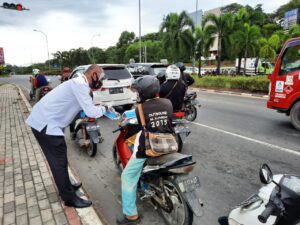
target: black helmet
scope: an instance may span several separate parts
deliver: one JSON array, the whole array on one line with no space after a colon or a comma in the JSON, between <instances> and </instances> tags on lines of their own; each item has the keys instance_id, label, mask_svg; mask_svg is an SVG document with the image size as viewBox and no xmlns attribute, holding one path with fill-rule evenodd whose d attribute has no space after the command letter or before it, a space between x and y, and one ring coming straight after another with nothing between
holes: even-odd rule
<instances>
[{"instance_id":1,"label":"black helmet","mask_svg":"<svg viewBox=\"0 0 300 225\"><path fill-rule=\"evenodd\" d=\"M132 85L132 89L136 90L140 99L137 101L142 102L143 102L149 99L156 97L160 90L160 84L158 80L158 79L153 76L149 75L145 75L143 76L138 78L134 81Z\"/></svg>"},{"instance_id":2,"label":"black helmet","mask_svg":"<svg viewBox=\"0 0 300 225\"><path fill-rule=\"evenodd\" d=\"M180 70L182 72L186 70L186 69L185 65L181 62L177 62L179 63L176 63L176 65Z\"/></svg>"}]
</instances>

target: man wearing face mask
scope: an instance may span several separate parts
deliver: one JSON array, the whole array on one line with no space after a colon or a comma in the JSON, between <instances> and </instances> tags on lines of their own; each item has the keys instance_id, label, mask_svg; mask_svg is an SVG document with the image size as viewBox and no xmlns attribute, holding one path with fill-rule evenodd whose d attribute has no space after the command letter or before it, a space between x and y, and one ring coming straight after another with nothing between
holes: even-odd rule
<instances>
[{"instance_id":1,"label":"man wearing face mask","mask_svg":"<svg viewBox=\"0 0 300 225\"><path fill-rule=\"evenodd\" d=\"M82 110L83 110L88 117L97 118L101 117L107 111L107 107L103 106L95 106L92 101L90 94L91 89L99 89L102 85L102 81L104 78L104 72L102 68L97 65L91 65L84 74L63 83L51 91L34 106L26 122L31 128L43 151L51 170L60 195L66 206L69 206L79 208L89 207L92 203L91 201L83 199L77 196L75 192L82 184L71 184L68 172L67 148L64 136L64 130L72 121L75 116Z\"/></svg>"}]
</instances>

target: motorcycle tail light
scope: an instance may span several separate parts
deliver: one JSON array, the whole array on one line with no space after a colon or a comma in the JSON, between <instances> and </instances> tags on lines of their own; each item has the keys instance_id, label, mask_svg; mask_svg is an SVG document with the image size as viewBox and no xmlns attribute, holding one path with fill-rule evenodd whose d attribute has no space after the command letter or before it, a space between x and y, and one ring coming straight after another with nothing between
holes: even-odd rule
<instances>
[{"instance_id":1,"label":"motorcycle tail light","mask_svg":"<svg viewBox=\"0 0 300 225\"><path fill-rule=\"evenodd\" d=\"M95 120L95 118L88 118L88 122L94 122Z\"/></svg>"},{"instance_id":2,"label":"motorcycle tail light","mask_svg":"<svg viewBox=\"0 0 300 225\"><path fill-rule=\"evenodd\" d=\"M192 172L194 168L194 165L190 165L188 166L177 168L167 170L169 171L176 174L186 174Z\"/></svg>"},{"instance_id":3,"label":"motorcycle tail light","mask_svg":"<svg viewBox=\"0 0 300 225\"><path fill-rule=\"evenodd\" d=\"M182 118L186 115L185 114L184 112L175 112L177 113L173 113L173 116L177 118Z\"/></svg>"}]
</instances>

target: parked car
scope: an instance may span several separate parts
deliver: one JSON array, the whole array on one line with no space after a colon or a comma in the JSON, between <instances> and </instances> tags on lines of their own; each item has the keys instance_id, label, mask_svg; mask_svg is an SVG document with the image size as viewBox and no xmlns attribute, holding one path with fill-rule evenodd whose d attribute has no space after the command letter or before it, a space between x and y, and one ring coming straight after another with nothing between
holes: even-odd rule
<instances>
[{"instance_id":1,"label":"parked car","mask_svg":"<svg viewBox=\"0 0 300 225\"><path fill-rule=\"evenodd\" d=\"M103 82L103 86L98 90L93 92L93 98L94 104L106 103L109 102L113 106L122 106L126 110L131 108L136 101L136 94L130 89L133 79L132 75L123 64L97 64L102 67L105 73L105 79ZM83 65L74 69L70 75L69 79L76 77L81 73L83 74L90 65Z\"/></svg>"},{"instance_id":2,"label":"parked car","mask_svg":"<svg viewBox=\"0 0 300 225\"><path fill-rule=\"evenodd\" d=\"M137 78L144 75L153 75L157 76L160 72L165 72L168 66L168 64L158 63L132 63L134 64L129 64L126 66L132 74L134 78Z\"/></svg>"},{"instance_id":3,"label":"parked car","mask_svg":"<svg viewBox=\"0 0 300 225\"><path fill-rule=\"evenodd\" d=\"M198 73L199 69L196 67L195 66L193 70L193 67L191 67L187 66L185 71L184 72L190 75L194 74L197 75L198 75ZM205 71L202 67L201 70L200 75L203 76L205 75Z\"/></svg>"}]
</instances>

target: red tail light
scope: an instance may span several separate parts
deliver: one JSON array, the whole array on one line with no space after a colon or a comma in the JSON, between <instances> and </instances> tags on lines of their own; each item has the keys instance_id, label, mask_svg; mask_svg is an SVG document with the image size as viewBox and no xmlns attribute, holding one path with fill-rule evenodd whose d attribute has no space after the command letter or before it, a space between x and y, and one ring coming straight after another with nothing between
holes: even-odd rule
<instances>
[{"instance_id":1,"label":"red tail light","mask_svg":"<svg viewBox=\"0 0 300 225\"><path fill-rule=\"evenodd\" d=\"M173 116L177 118L182 118L186 115L185 114L184 112L177 112L173 113Z\"/></svg>"},{"instance_id":2,"label":"red tail light","mask_svg":"<svg viewBox=\"0 0 300 225\"><path fill-rule=\"evenodd\" d=\"M101 88L100 91L106 91L108 89L106 88Z\"/></svg>"},{"instance_id":3,"label":"red tail light","mask_svg":"<svg viewBox=\"0 0 300 225\"><path fill-rule=\"evenodd\" d=\"M95 120L95 118L88 118L88 122L94 122Z\"/></svg>"}]
</instances>

